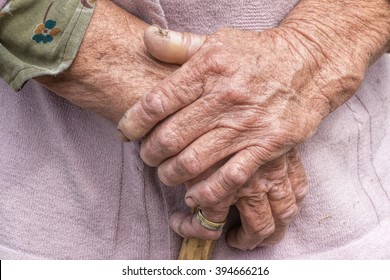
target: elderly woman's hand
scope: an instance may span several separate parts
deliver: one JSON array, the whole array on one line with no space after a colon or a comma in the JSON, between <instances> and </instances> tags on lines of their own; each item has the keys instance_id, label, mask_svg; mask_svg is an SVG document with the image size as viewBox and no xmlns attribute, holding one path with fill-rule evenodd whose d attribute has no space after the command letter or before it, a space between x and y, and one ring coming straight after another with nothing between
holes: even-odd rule
<instances>
[{"instance_id":1,"label":"elderly woman's hand","mask_svg":"<svg viewBox=\"0 0 390 280\"><path fill-rule=\"evenodd\" d=\"M158 173L162 181L169 185L176 185L191 180L212 166L224 159L229 158L215 173L193 186L208 205L216 205L234 193L251 178L262 165L279 157L312 135L321 121L340 100L332 97L337 96L344 100L355 91L363 75L362 67L344 74L333 68L334 62L304 37L286 28L280 28L260 33L251 31L233 30L222 30L208 37L205 43L190 60L151 92L143 96L125 115L118 126L129 139L138 138L154 127L144 142L141 149L141 157L147 164L158 167ZM352 62L346 60L345 65Z\"/></svg>"},{"instance_id":2,"label":"elderly woman's hand","mask_svg":"<svg viewBox=\"0 0 390 280\"><path fill-rule=\"evenodd\" d=\"M187 204L192 207L199 207L206 218L212 221L224 221L231 205L235 205L239 211L241 224L228 232L228 244L233 247L246 250L261 246L273 245L279 242L284 236L289 225L298 212L302 201L308 190L308 186L304 170L296 150L291 151L261 167L249 181L230 195L216 204L209 204L201 192L197 191L196 185L214 172L217 166L209 169L200 176L186 183L188 190L186 197ZM200 225L197 219L197 214L174 213L171 217L171 226L177 233L186 238L218 239L222 231L211 231Z\"/></svg>"}]
</instances>

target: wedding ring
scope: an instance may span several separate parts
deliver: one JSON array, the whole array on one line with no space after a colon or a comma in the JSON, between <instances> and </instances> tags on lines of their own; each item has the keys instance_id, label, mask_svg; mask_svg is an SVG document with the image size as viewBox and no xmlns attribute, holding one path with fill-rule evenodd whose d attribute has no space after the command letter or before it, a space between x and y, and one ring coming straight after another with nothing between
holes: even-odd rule
<instances>
[{"instance_id":1,"label":"wedding ring","mask_svg":"<svg viewBox=\"0 0 390 280\"><path fill-rule=\"evenodd\" d=\"M204 217L201 211L202 210L198 208L196 212L196 218L200 225L205 228L212 231L217 231L222 229L226 222L227 221L221 222L213 222Z\"/></svg>"}]
</instances>

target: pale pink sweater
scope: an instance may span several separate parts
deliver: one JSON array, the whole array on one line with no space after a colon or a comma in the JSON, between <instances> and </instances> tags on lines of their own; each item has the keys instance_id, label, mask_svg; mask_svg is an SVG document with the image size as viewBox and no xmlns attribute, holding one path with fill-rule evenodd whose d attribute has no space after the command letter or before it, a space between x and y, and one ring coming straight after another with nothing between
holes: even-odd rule
<instances>
[{"instance_id":1,"label":"pale pink sweater","mask_svg":"<svg viewBox=\"0 0 390 280\"><path fill-rule=\"evenodd\" d=\"M122 144L115 139L115 126L92 113L87 112L50 93L31 80L20 93L13 92L4 82L0 82L0 259L20 258L27 259L55 258L78 259L176 259L182 239L168 228L168 217L173 211L186 210L183 200L184 187L168 188L159 182L155 170L144 165L138 155L139 143ZM390 258L390 101L390 58L384 55L370 69L357 94L324 121L315 136L300 147L310 184L310 190L299 216L292 224L284 240L276 246L244 252L227 247L224 236L216 243L214 259L271 259L326 258L337 259ZM186 1L178 0L117 0L119 5L148 22L179 30L209 33L221 27L228 27L262 30L275 26L295 4L295 0L217 0L213 1L195 0ZM237 213L232 211L226 229L238 223Z\"/></svg>"}]
</instances>

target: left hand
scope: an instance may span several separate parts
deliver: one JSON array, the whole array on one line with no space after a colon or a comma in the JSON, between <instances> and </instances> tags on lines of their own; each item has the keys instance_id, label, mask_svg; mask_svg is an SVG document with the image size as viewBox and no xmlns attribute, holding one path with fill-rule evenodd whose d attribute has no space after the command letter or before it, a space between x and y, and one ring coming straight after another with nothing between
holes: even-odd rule
<instances>
[{"instance_id":1,"label":"left hand","mask_svg":"<svg viewBox=\"0 0 390 280\"><path fill-rule=\"evenodd\" d=\"M297 151L293 149L286 154L262 166L248 182L217 204L210 204L206 198L194 186L214 172L216 167L212 167L196 178L186 183L188 190L186 196L186 202L191 208L199 207L205 217L213 221L221 221L225 220L231 205L235 205L238 209L241 222L238 226L228 231L227 241L230 246L240 249L247 250L262 246L273 245L282 240L290 224L298 213L303 199L307 193L308 187L304 169L298 155ZM176 213L171 216L171 228L184 238L217 239L223 231L211 231L201 226L198 222L195 215L180 213Z\"/></svg>"}]
</instances>

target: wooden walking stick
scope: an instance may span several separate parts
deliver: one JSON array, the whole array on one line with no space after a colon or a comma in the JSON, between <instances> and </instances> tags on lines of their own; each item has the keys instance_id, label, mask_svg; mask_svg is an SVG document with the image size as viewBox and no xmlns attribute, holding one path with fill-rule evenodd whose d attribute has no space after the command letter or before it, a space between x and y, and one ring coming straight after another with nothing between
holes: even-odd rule
<instances>
[{"instance_id":1,"label":"wooden walking stick","mask_svg":"<svg viewBox=\"0 0 390 280\"><path fill-rule=\"evenodd\" d=\"M178 260L208 260L211 258L213 249L214 247L214 241L212 240L204 240L196 238L193 238L189 239L183 239L179 255ZM193 209L192 208L191 213L195 213L197 209Z\"/></svg>"},{"instance_id":2,"label":"wooden walking stick","mask_svg":"<svg viewBox=\"0 0 390 280\"><path fill-rule=\"evenodd\" d=\"M185 239L183 240L178 259L181 260L207 260L211 258L214 247L215 240L205 240L195 238L191 239ZM214 231L222 229L226 221L222 222L213 222L204 217L200 209L192 209L191 213L196 213L196 218L200 225L206 228Z\"/></svg>"}]
</instances>

